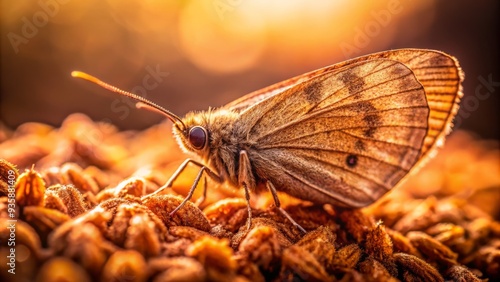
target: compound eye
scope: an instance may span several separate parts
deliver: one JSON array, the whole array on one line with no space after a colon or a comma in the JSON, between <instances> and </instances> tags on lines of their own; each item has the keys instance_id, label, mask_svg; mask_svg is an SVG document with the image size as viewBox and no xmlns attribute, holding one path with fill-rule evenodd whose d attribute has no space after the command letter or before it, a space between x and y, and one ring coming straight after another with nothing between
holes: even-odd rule
<instances>
[{"instance_id":1,"label":"compound eye","mask_svg":"<svg viewBox=\"0 0 500 282\"><path fill-rule=\"evenodd\" d=\"M204 148L206 144L207 140L207 134L206 130L202 127L198 126L197 126L190 128L189 135L189 141L194 148L199 150Z\"/></svg>"}]
</instances>

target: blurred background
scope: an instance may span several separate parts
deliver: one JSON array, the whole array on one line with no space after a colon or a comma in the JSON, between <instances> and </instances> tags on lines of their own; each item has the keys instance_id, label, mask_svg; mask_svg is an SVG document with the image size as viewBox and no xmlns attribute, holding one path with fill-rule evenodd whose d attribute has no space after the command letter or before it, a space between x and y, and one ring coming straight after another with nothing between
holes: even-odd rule
<instances>
[{"instance_id":1,"label":"blurred background","mask_svg":"<svg viewBox=\"0 0 500 282\"><path fill-rule=\"evenodd\" d=\"M383 50L410 47L442 50L458 58L466 74L464 85L465 97L456 122L456 127L473 131L484 138L499 139L499 96L500 92L499 49L499 1L437 0L410 1L406 0L363 1L235 0L172 1L66 0L13 1L1 0L1 67L0 120L3 125L13 129L24 122L35 121L59 126L67 115L77 112L85 113L97 121L108 121L124 129L142 129L158 122L164 118L156 114L135 109L130 101L70 76L71 71L76 69L90 73L112 84L150 99L180 115L192 110L201 110L222 105L250 92L296 75L351 58Z\"/></svg>"}]
</instances>

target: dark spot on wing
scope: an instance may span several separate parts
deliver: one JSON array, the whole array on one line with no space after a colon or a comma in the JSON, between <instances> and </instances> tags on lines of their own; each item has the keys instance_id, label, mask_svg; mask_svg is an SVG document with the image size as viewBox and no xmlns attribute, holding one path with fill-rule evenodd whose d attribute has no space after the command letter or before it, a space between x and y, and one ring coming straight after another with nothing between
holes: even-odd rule
<instances>
[{"instance_id":1,"label":"dark spot on wing","mask_svg":"<svg viewBox=\"0 0 500 282\"><path fill-rule=\"evenodd\" d=\"M358 157L355 155L348 155L346 159L346 165L351 168L355 167L357 165L358 161Z\"/></svg>"},{"instance_id":2,"label":"dark spot on wing","mask_svg":"<svg viewBox=\"0 0 500 282\"><path fill-rule=\"evenodd\" d=\"M355 148L360 151L364 151L365 150L365 146L363 142L361 140L357 140L355 143Z\"/></svg>"},{"instance_id":3,"label":"dark spot on wing","mask_svg":"<svg viewBox=\"0 0 500 282\"><path fill-rule=\"evenodd\" d=\"M368 101L361 101L354 104L352 105L356 107L356 111L360 113L367 113L371 112L376 111L376 108Z\"/></svg>"},{"instance_id":4,"label":"dark spot on wing","mask_svg":"<svg viewBox=\"0 0 500 282\"><path fill-rule=\"evenodd\" d=\"M374 114L368 114L364 116L363 119L369 127L375 127L379 125L380 123L380 117L378 115Z\"/></svg>"},{"instance_id":5,"label":"dark spot on wing","mask_svg":"<svg viewBox=\"0 0 500 282\"><path fill-rule=\"evenodd\" d=\"M376 130L377 129L373 127L369 127L371 128L366 129L364 133L365 137L373 138L374 136L374 134Z\"/></svg>"},{"instance_id":6,"label":"dark spot on wing","mask_svg":"<svg viewBox=\"0 0 500 282\"><path fill-rule=\"evenodd\" d=\"M372 138L375 132L377 127L380 126L381 122L380 118L378 115L374 114L366 114L363 119L365 122L368 128L364 133L365 136L368 137Z\"/></svg>"},{"instance_id":7,"label":"dark spot on wing","mask_svg":"<svg viewBox=\"0 0 500 282\"><path fill-rule=\"evenodd\" d=\"M397 64L391 68L391 75L395 76L396 77L400 77L412 71L409 68L405 67L404 66L400 64Z\"/></svg>"},{"instance_id":8,"label":"dark spot on wing","mask_svg":"<svg viewBox=\"0 0 500 282\"><path fill-rule=\"evenodd\" d=\"M323 95L322 93L323 87L322 81L318 81L316 80L308 85L304 88L304 92L306 100L313 104L318 102L322 99Z\"/></svg>"},{"instance_id":9,"label":"dark spot on wing","mask_svg":"<svg viewBox=\"0 0 500 282\"><path fill-rule=\"evenodd\" d=\"M347 70L341 76L340 74L340 79L348 90L350 94L355 94L361 91L365 85L364 79L360 77L351 71Z\"/></svg>"}]
</instances>

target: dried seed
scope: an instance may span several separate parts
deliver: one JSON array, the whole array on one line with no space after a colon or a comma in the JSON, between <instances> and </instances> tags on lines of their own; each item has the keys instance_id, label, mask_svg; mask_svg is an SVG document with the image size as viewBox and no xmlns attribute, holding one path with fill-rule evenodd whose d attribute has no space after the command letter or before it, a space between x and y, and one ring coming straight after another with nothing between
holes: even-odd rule
<instances>
[{"instance_id":1,"label":"dried seed","mask_svg":"<svg viewBox=\"0 0 500 282\"><path fill-rule=\"evenodd\" d=\"M95 226L99 231L99 233L104 234L108 227L108 223L111 218L112 214L99 206L91 210L80 216L67 221L54 230L49 236L48 241L48 245L52 247L54 251L58 252L62 252L66 246L68 234L69 234L75 230L81 230L83 225L91 224ZM101 243L105 246L110 246L106 243Z\"/></svg>"},{"instance_id":2,"label":"dried seed","mask_svg":"<svg viewBox=\"0 0 500 282\"><path fill-rule=\"evenodd\" d=\"M179 238L174 241L163 243L161 245L161 256L170 257L182 257L186 256L186 250L191 246L192 242L191 240L183 238Z\"/></svg>"},{"instance_id":3,"label":"dried seed","mask_svg":"<svg viewBox=\"0 0 500 282\"><path fill-rule=\"evenodd\" d=\"M46 187L41 175L32 168L30 170L26 170L25 172L21 174L17 180L15 187L16 191L16 202L21 206L39 206L43 205L44 195Z\"/></svg>"},{"instance_id":4,"label":"dried seed","mask_svg":"<svg viewBox=\"0 0 500 282\"><path fill-rule=\"evenodd\" d=\"M124 243L125 248L135 250L147 257L160 255L160 243L162 238L164 234L159 234L155 228L155 222L151 221L147 214L139 214L135 215L130 219L126 234L126 239Z\"/></svg>"},{"instance_id":5,"label":"dried seed","mask_svg":"<svg viewBox=\"0 0 500 282\"><path fill-rule=\"evenodd\" d=\"M215 239L208 236L204 236L195 241L186 251L186 255L197 259L205 268L209 279L213 281L230 281L235 279L236 277L237 264L233 258L233 251L229 246L229 241L225 239Z\"/></svg>"},{"instance_id":6,"label":"dried seed","mask_svg":"<svg viewBox=\"0 0 500 282\"><path fill-rule=\"evenodd\" d=\"M109 186L112 180L112 176L108 173L95 166L91 165L90 165L83 170L83 175L87 175L95 181L99 188L99 190L103 190L104 188Z\"/></svg>"},{"instance_id":7,"label":"dried seed","mask_svg":"<svg viewBox=\"0 0 500 282\"><path fill-rule=\"evenodd\" d=\"M170 213L181 204L184 199L181 197L169 195L161 195L147 198L144 202L145 207L146 206L161 219L166 226L190 226L203 231L208 232L210 231L210 224L200 209L190 202L189 201L170 218Z\"/></svg>"},{"instance_id":8,"label":"dried seed","mask_svg":"<svg viewBox=\"0 0 500 282\"><path fill-rule=\"evenodd\" d=\"M392 228L404 234L410 231L422 231L438 223L448 222L458 224L464 219L464 214L459 207L463 206L464 202L451 200L443 200L439 201L434 197L429 197L414 209L401 218Z\"/></svg>"},{"instance_id":9,"label":"dried seed","mask_svg":"<svg viewBox=\"0 0 500 282\"><path fill-rule=\"evenodd\" d=\"M23 215L26 222L33 226L37 231L44 242L45 242L48 236L53 230L67 221L71 218L66 214L59 212L61 211L35 206L28 206L23 209Z\"/></svg>"},{"instance_id":10,"label":"dried seed","mask_svg":"<svg viewBox=\"0 0 500 282\"><path fill-rule=\"evenodd\" d=\"M202 264L198 261L192 258L186 257L176 257L172 258L164 257L160 257L156 258L153 258L148 261L148 273L150 273L154 282L172 281L185 281L200 282L207 281L207 274Z\"/></svg>"},{"instance_id":11,"label":"dried seed","mask_svg":"<svg viewBox=\"0 0 500 282\"><path fill-rule=\"evenodd\" d=\"M476 256L474 260L474 265L485 274L485 276L490 278L493 281L500 281L500 240L496 239L488 245L482 247L477 251Z\"/></svg>"},{"instance_id":12,"label":"dried seed","mask_svg":"<svg viewBox=\"0 0 500 282\"><path fill-rule=\"evenodd\" d=\"M235 269L236 265L232 258L233 250L229 246L229 242L224 239L215 239L208 236L204 236L195 241L192 245L187 251L187 255L197 259L199 261L204 265L228 270Z\"/></svg>"},{"instance_id":13,"label":"dried seed","mask_svg":"<svg viewBox=\"0 0 500 282\"><path fill-rule=\"evenodd\" d=\"M100 192L96 197L98 202L102 202L108 199L113 198L121 198L127 195L138 197L145 195L146 191L146 180L138 177L133 177L125 180L121 182L115 187L106 189Z\"/></svg>"},{"instance_id":14,"label":"dried seed","mask_svg":"<svg viewBox=\"0 0 500 282\"><path fill-rule=\"evenodd\" d=\"M336 254L334 243L335 243L336 236L329 228L325 227L320 227L308 233L298 242L295 244L302 247L315 256L316 260L329 272L334 269L334 262L333 260Z\"/></svg>"},{"instance_id":15,"label":"dried seed","mask_svg":"<svg viewBox=\"0 0 500 282\"><path fill-rule=\"evenodd\" d=\"M386 229L386 230L390 237L393 244L393 252L400 252L405 253L419 257L423 257L422 256L418 250L414 247L408 238L403 235L399 232L391 229Z\"/></svg>"},{"instance_id":16,"label":"dried seed","mask_svg":"<svg viewBox=\"0 0 500 282\"><path fill-rule=\"evenodd\" d=\"M89 192L95 195L99 192L99 187L94 179L83 173L83 169L78 165L74 163L66 163L61 166L60 170L63 180L63 184L72 184L80 191L84 194L87 192Z\"/></svg>"},{"instance_id":17,"label":"dried seed","mask_svg":"<svg viewBox=\"0 0 500 282\"><path fill-rule=\"evenodd\" d=\"M238 247L250 232L252 230L259 227L268 227L275 230L277 238L280 242L281 245L285 246L289 246L293 240L290 238L289 233L285 233L289 229L284 230L282 223L277 223L271 219L259 217L253 217L251 227L249 231L244 227L241 228L239 232L234 235L231 239L231 244L232 248L237 249Z\"/></svg>"},{"instance_id":18,"label":"dried seed","mask_svg":"<svg viewBox=\"0 0 500 282\"><path fill-rule=\"evenodd\" d=\"M224 227L220 225L216 225L212 227L210 231L210 235L217 238L225 238L231 240L232 237L233 239L234 233L224 229Z\"/></svg>"},{"instance_id":19,"label":"dried seed","mask_svg":"<svg viewBox=\"0 0 500 282\"><path fill-rule=\"evenodd\" d=\"M272 278L276 276L271 274L266 273L262 273L258 266L255 264L247 260L243 259L239 259L240 257L236 256L236 260L238 264L238 274L245 277L248 281L257 282L265 282L267 277L267 281L272 279Z\"/></svg>"},{"instance_id":20,"label":"dried seed","mask_svg":"<svg viewBox=\"0 0 500 282\"><path fill-rule=\"evenodd\" d=\"M197 229L192 227L184 226L171 226L169 229L169 241L173 241L180 238L185 238L190 240L191 241L195 241L204 236L210 235L206 232Z\"/></svg>"},{"instance_id":21,"label":"dried seed","mask_svg":"<svg viewBox=\"0 0 500 282\"><path fill-rule=\"evenodd\" d=\"M445 281L436 269L424 261L414 256L402 253L395 253L394 258L400 269L400 273L399 278L405 281Z\"/></svg>"},{"instance_id":22,"label":"dried seed","mask_svg":"<svg viewBox=\"0 0 500 282\"><path fill-rule=\"evenodd\" d=\"M110 212L113 215L107 223L107 228L104 233L106 238L117 245L129 249L134 249L146 256L154 256L160 254L160 243L165 241L165 237L168 232L162 221L146 207L136 202L132 202L124 199L117 200L111 199L100 204L98 207Z\"/></svg>"},{"instance_id":23,"label":"dried seed","mask_svg":"<svg viewBox=\"0 0 500 282\"><path fill-rule=\"evenodd\" d=\"M15 190L11 188L9 192L9 187L14 187L17 179L19 175L19 173L15 165L11 163L4 159L0 159L0 196L6 196L11 192L15 192Z\"/></svg>"},{"instance_id":24,"label":"dried seed","mask_svg":"<svg viewBox=\"0 0 500 282\"><path fill-rule=\"evenodd\" d=\"M108 258L112 253L116 252L118 248L104 238L100 230L93 223L85 223L83 224L79 224L77 228L72 229L62 238L55 240L56 237L49 237L49 246L59 254L75 260L90 273L95 276L99 275L100 271L103 267Z\"/></svg>"},{"instance_id":25,"label":"dried seed","mask_svg":"<svg viewBox=\"0 0 500 282\"><path fill-rule=\"evenodd\" d=\"M49 168L45 169L41 172L42 177L44 180L47 186L60 185L64 183L64 181L60 171L60 168L54 166Z\"/></svg>"},{"instance_id":26,"label":"dried seed","mask_svg":"<svg viewBox=\"0 0 500 282\"><path fill-rule=\"evenodd\" d=\"M92 281L89 275L79 264L75 262L70 259L62 257L56 257L48 261L42 266L37 275L36 280L37 282L52 281L65 281L84 282L88 282Z\"/></svg>"},{"instance_id":27,"label":"dried seed","mask_svg":"<svg viewBox=\"0 0 500 282\"><path fill-rule=\"evenodd\" d=\"M277 239L280 245L287 247L292 245L292 240L287 236L283 232L282 224L279 224L272 220L267 218L258 217L253 219L251 228L248 231L245 227L241 228L239 232L232 236L231 241L231 247L234 249L238 249L242 241L246 239L248 235L253 229L263 227L268 227L274 230ZM256 214L258 213L253 213Z\"/></svg>"},{"instance_id":28,"label":"dried seed","mask_svg":"<svg viewBox=\"0 0 500 282\"><path fill-rule=\"evenodd\" d=\"M354 238L357 243L361 243L365 240L366 234L371 229L376 227L372 217L365 215L362 210L357 210L343 209L337 208L336 210L338 213L339 218L345 226L346 229L350 235Z\"/></svg>"},{"instance_id":29,"label":"dried seed","mask_svg":"<svg viewBox=\"0 0 500 282\"><path fill-rule=\"evenodd\" d=\"M357 244L351 244L337 250L336 254L332 261L332 265L334 269L339 270L350 269L354 269L357 264L361 258L362 254L362 250L360 248Z\"/></svg>"},{"instance_id":30,"label":"dried seed","mask_svg":"<svg viewBox=\"0 0 500 282\"><path fill-rule=\"evenodd\" d=\"M293 245L283 251L282 262L279 281L296 281L293 279L300 279L306 281L334 281L334 278L330 277L325 270L322 265L318 262L314 256L302 247L297 245Z\"/></svg>"},{"instance_id":31,"label":"dried seed","mask_svg":"<svg viewBox=\"0 0 500 282\"><path fill-rule=\"evenodd\" d=\"M144 258L139 252L131 250L127 250L123 251L120 250L110 256L104 267L102 271L101 280L104 281L114 281L118 282L122 281L139 282L146 281L147 277L147 273L144 270L148 267Z\"/></svg>"},{"instance_id":32,"label":"dried seed","mask_svg":"<svg viewBox=\"0 0 500 282\"><path fill-rule=\"evenodd\" d=\"M213 204L206 207L203 212L204 212L208 220L212 224L217 225L221 225L224 229L234 233L238 231L241 226L245 225L248 216L247 205L245 200L241 198L231 198L218 201Z\"/></svg>"},{"instance_id":33,"label":"dried seed","mask_svg":"<svg viewBox=\"0 0 500 282\"><path fill-rule=\"evenodd\" d=\"M464 228L455 224L449 223L439 223L431 227L426 230L426 233L433 237L437 240L445 245L449 245L448 243L464 236L465 232Z\"/></svg>"},{"instance_id":34,"label":"dried seed","mask_svg":"<svg viewBox=\"0 0 500 282\"><path fill-rule=\"evenodd\" d=\"M394 224L393 228L405 235L408 231L417 230L421 230L426 228L436 223L432 219L437 204L437 200L433 197L429 197L408 213L401 218Z\"/></svg>"},{"instance_id":35,"label":"dried seed","mask_svg":"<svg viewBox=\"0 0 500 282\"><path fill-rule=\"evenodd\" d=\"M391 274L383 264L376 260L370 257L367 258L367 259L359 263L358 268L360 272L366 275L371 279L374 281L397 281Z\"/></svg>"},{"instance_id":36,"label":"dried seed","mask_svg":"<svg viewBox=\"0 0 500 282\"><path fill-rule=\"evenodd\" d=\"M393 276L397 276L397 271L396 266L392 257L393 251L393 247L391 238L385 230L385 227L379 222L376 227L371 230L367 233L365 245L365 251L366 253L382 263L391 274Z\"/></svg>"},{"instance_id":37,"label":"dried seed","mask_svg":"<svg viewBox=\"0 0 500 282\"><path fill-rule=\"evenodd\" d=\"M238 250L239 255L246 260L256 264L260 268L272 272L275 270L270 267L277 264L281 257L284 248L289 246L290 244L283 246L278 237L276 229L266 226L260 226L252 229L240 244Z\"/></svg>"},{"instance_id":38,"label":"dried seed","mask_svg":"<svg viewBox=\"0 0 500 282\"><path fill-rule=\"evenodd\" d=\"M471 282L473 281L478 282L483 281L480 279L469 270L466 267L458 265L454 265L449 268L449 269L445 271L445 275L448 279L452 281L467 282Z\"/></svg>"},{"instance_id":39,"label":"dried seed","mask_svg":"<svg viewBox=\"0 0 500 282\"><path fill-rule=\"evenodd\" d=\"M45 194L45 207L47 208L54 209L67 214L71 217L75 217L84 213L89 209L87 204L84 199L82 194L75 188L71 185L56 185L48 188Z\"/></svg>"},{"instance_id":40,"label":"dried seed","mask_svg":"<svg viewBox=\"0 0 500 282\"><path fill-rule=\"evenodd\" d=\"M473 220L466 225L466 229L469 233L470 238L479 244L483 244L489 237L491 232L491 225L492 223L490 219L483 217L481 217Z\"/></svg>"},{"instance_id":41,"label":"dried seed","mask_svg":"<svg viewBox=\"0 0 500 282\"><path fill-rule=\"evenodd\" d=\"M447 247L435 239L426 234L422 232L416 231L412 231L407 234L408 238L412 243L420 252L428 257L432 261L447 265L448 264L456 264L457 254L452 251Z\"/></svg>"}]
</instances>

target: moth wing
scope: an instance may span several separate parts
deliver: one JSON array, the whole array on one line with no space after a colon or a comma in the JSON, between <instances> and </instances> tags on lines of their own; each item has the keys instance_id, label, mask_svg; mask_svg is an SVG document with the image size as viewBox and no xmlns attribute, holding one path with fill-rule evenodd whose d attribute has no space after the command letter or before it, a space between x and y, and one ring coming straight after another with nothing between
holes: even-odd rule
<instances>
[{"instance_id":1,"label":"moth wing","mask_svg":"<svg viewBox=\"0 0 500 282\"><path fill-rule=\"evenodd\" d=\"M451 56L439 51L422 49L400 49L396 50L386 51L360 57L349 60L300 75L253 92L242 97L224 106L224 108L240 112L266 99L282 92L301 83L323 74L333 72L338 69L369 60L385 58L397 61L404 64L411 69L419 82L423 85L430 110L429 121L429 129L424 141L424 145L422 149L422 161L427 160L429 155L434 152L434 149L443 143L444 138L451 130L452 121L458 110L460 100L463 95L461 83L465 77L456 59Z\"/></svg>"},{"instance_id":2,"label":"moth wing","mask_svg":"<svg viewBox=\"0 0 500 282\"><path fill-rule=\"evenodd\" d=\"M404 64L394 60L374 57L334 67L330 70L324 69L317 75L260 101L258 105L246 108L238 122L246 121L246 126L234 128L247 128L248 153L258 176L273 182L277 189L298 197L320 203L328 203L354 207L364 206L374 201L397 184L419 160L424 150L425 140L428 135L430 110L424 87L413 72Z\"/></svg>"},{"instance_id":3,"label":"moth wing","mask_svg":"<svg viewBox=\"0 0 500 282\"><path fill-rule=\"evenodd\" d=\"M272 85L256 91L252 92L229 103L223 106L223 108L234 111L239 112L258 103L263 100L280 93L287 89L288 89L301 82L308 80L317 75L316 73L311 73L310 75L306 74L295 77Z\"/></svg>"},{"instance_id":4,"label":"moth wing","mask_svg":"<svg viewBox=\"0 0 500 282\"><path fill-rule=\"evenodd\" d=\"M404 64L411 69L418 80L424 86L426 97L430 111L429 118L429 126L422 150L421 162L427 161L429 156L432 156L435 152L435 148L443 145L445 136L451 132L452 122L459 109L459 103L463 95L462 88L462 83L464 79L464 74L457 60L453 57L439 51L415 49L403 49L392 51L373 54L374 58L385 58L398 61Z\"/></svg>"}]
</instances>

